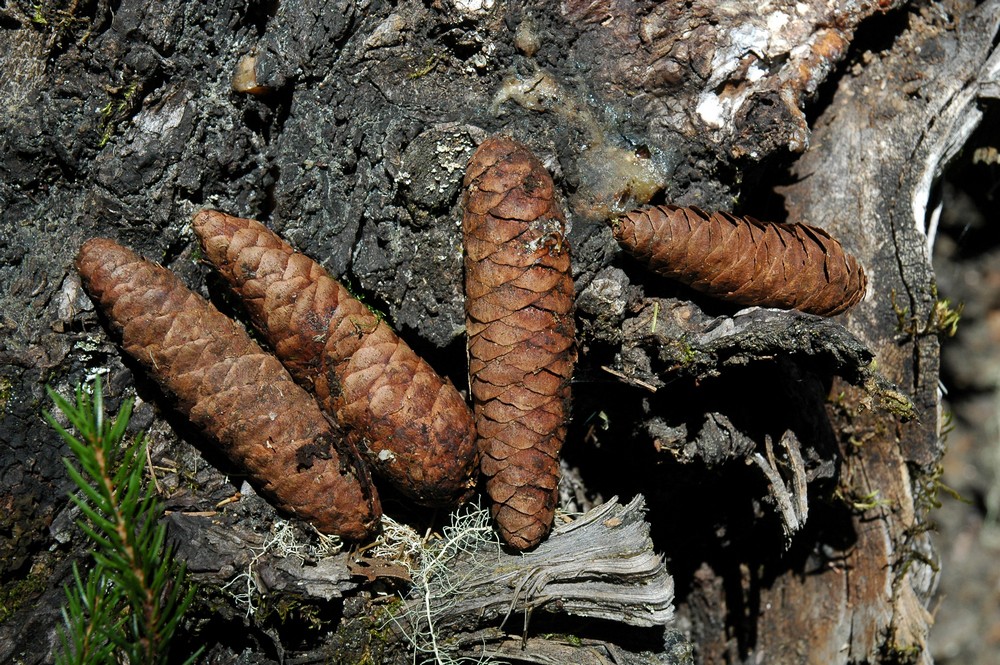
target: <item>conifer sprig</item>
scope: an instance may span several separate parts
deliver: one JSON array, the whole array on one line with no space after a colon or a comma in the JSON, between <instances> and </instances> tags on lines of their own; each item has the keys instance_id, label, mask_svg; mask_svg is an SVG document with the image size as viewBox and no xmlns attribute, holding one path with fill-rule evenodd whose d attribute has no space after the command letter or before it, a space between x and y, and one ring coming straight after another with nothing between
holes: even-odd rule
<instances>
[{"instance_id":1,"label":"conifer sprig","mask_svg":"<svg viewBox=\"0 0 1000 665\"><path fill-rule=\"evenodd\" d=\"M166 527L156 522L162 511L154 495L142 486L146 442L140 434L131 444L122 445L134 402L126 399L112 423L105 420L102 385L98 376L89 392L82 384L76 389L75 405L48 388L48 394L76 431L73 435L46 412L44 417L68 444L77 462L64 458L67 471L79 491L69 496L86 518L76 522L92 542L94 565L84 580L74 565L74 585L66 587L67 603L63 610L65 627L60 636L63 647L60 663L92 663L119 662L123 656L131 665L167 663L170 640L194 595L194 587L185 581L185 566L174 559L165 539Z\"/></svg>"}]
</instances>

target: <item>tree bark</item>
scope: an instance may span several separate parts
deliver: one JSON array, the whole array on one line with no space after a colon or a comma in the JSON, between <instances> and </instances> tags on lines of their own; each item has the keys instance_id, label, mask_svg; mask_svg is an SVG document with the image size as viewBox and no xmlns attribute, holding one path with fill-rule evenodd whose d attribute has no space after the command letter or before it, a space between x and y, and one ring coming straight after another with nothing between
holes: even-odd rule
<instances>
[{"instance_id":1,"label":"tree bark","mask_svg":"<svg viewBox=\"0 0 1000 665\"><path fill-rule=\"evenodd\" d=\"M198 261L188 220L204 206L262 220L351 286L439 371L460 387L467 385L463 326L460 188L466 161L483 137L504 132L529 145L552 173L570 219L580 355L564 463L563 508L582 512L608 496L645 496L651 550L662 554L673 581L677 616L654 639L601 624L500 618L469 611L453 632L511 660L551 663L588 644L613 662L736 662L929 662L926 639L938 560L926 534L941 457L937 335L945 321L927 256L937 218L935 178L980 121L979 102L1000 97L997 0L904 3L751 2L352 2L230 0L218 3L17 0L0 9L0 408L0 661L49 661L70 561L85 561L87 544L74 525L59 439L40 424L47 383L64 393L93 373L105 374L112 410L125 396L139 396L132 429L151 433L154 480L169 512L171 537L182 543L216 542L211 562L190 545L179 550L207 581L186 630L214 662L266 662L321 652L357 662L380 625L377 591L407 592L409 582L390 557L375 574L309 571L310 609L248 616L217 579L236 580L270 536L277 516L185 421L102 327L71 265L83 240L106 235L161 263L236 318L241 312ZM830 320L778 310L738 310L649 275L617 249L606 220L646 202L687 205L821 226L858 258L869 274L869 295L849 314ZM388 512L422 531L441 527L444 517L388 499ZM307 573L288 565L273 577L272 611ZM412 647L402 640L384 658L408 658ZM301 529L296 538L318 549L317 537ZM301 635L318 615L324 630Z\"/></svg>"}]
</instances>

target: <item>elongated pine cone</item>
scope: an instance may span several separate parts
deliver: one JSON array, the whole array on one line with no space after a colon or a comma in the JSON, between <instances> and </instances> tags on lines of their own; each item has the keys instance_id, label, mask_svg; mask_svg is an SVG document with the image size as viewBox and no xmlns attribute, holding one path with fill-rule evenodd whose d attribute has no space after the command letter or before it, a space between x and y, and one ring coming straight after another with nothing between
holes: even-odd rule
<instances>
[{"instance_id":1,"label":"elongated pine cone","mask_svg":"<svg viewBox=\"0 0 1000 665\"><path fill-rule=\"evenodd\" d=\"M707 213L695 207L660 206L633 211L615 221L612 230L620 245L647 265L650 270L683 283L698 291L738 304L791 309L826 316L839 314L858 303L865 295L867 281L864 271L853 255L846 253L840 243L822 229L801 224L765 223L749 217L737 217L724 212Z\"/></svg>"},{"instance_id":2,"label":"elongated pine cone","mask_svg":"<svg viewBox=\"0 0 1000 665\"><path fill-rule=\"evenodd\" d=\"M560 473L559 452L565 438L571 376L575 360L573 305L574 288L570 271L570 250L565 235L565 219L555 200L552 178L526 147L508 138L498 137L487 139L472 156L465 177L463 233L465 245L466 313L472 393L482 459L481 464L498 531L505 542L519 550L537 545L550 531L557 502Z\"/></svg>"},{"instance_id":3,"label":"elongated pine cone","mask_svg":"<svg viewBox=\"0 0 1000 665\"><path fill-rule=\"evenodd\" d=\"M357 541L372 535L378 527L382 510L368 472L358 454L329 423L310 394L296 384L278 360L261 349L242 328L183 285L174 274L110 240L97 237L83 244L76 263L88 293L103 309L113 328L120 333L124 349L144 366L196 426L219 443L225 453L247 471L251 480L276 506L314 524L319 530Z\"/></svg>"},{"instance_id":4,"label":"elongated pine cone","mask_svg":"<svg viewBox=\"0 0 1000 665\"><path fill-rule=\"evenodd\" d=\"M478 462L471 410L451 383L441 377L380 319L313 260L299 252L259 222L207 210L195 215L193 225L206 255L241 298L251 318L296 380L314 390L323 408L362 439L361 447L373 469L401 491L423 505L449 505L466 498L474 488Z\"/></svg>"}]
</instances>

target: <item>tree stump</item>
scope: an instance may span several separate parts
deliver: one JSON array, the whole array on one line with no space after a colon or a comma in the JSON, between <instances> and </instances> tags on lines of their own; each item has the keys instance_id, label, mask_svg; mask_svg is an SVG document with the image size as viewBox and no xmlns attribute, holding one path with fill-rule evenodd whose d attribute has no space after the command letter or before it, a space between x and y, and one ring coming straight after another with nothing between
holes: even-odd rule
<instances>
[{"instance_id":1,"label":"tree stump","mask_svg":"<svg viewBox=\"0 0 1000 665\"><path fill-rule=\"evenodd\" d=\"M466 386L459 191L467 159L483 137L504 132L529 145L552 173L571 222L579 355L561 491L564 525L537 552L537 572L558 563L562 577L485 579L494 605L453 603L425 660L470 655L528 662L930 662L926 642L938 560L927 533L942 457L937 338L950 316L937 294L928 256L938 217L935 180L981 119L980 102L1000 97L996 47L1000 2L965 3L735 2L373 2L71 2L14 0L0 11L0 345L0 661L49 663L70 563L89 561L61 460L67 452L40 419L47 384L64 393L96 372L105 376L111 409L125 396L139 396L132 429L151 433L151 478L167 507L169 532L203 589L186 622L184 647L205 646L205 662L360 661L410 662L428 643L411 640L415 625L391 621L422 598L413 571L388 552L333 552L314 532L282 521L198 435L104 330L71 265L83 240L107 235L168 267L235 318L241 311L198 260L188 220L205 206L262 220L351 286L441 373ZM859 258L869 277L868 295L858 307L835 319L722 304L646 272L614 244L608 219L645 203L673 203L822 227ZM637 569L587 569L608 556L555 557L567 535L630 527L633 539L593 538L629 550ZM421 533L447 530L448 518L388 496L386 512Z\"/></svg>"}]
</instances>

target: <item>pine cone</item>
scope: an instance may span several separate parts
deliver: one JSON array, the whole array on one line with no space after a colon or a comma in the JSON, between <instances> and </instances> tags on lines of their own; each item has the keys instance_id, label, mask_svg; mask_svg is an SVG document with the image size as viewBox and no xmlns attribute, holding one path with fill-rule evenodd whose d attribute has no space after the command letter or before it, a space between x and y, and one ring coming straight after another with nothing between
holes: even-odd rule
<instances>
[{"instance_id":1,"label":"pine cone","mask_svg":"<svg viewBox=\"0 0 1000 665\"><path fill-rule=\"evenodd\" d=\"M465 175L464 220L467 325L472 393L484 473L497 527L504 541L519 550L537 545L550 531L558 496L559 452L565 438L571 376L575 360L573 307L574 294L564 216L555 201L552 178L525 146L501 137L486 140L473 155Z\"/></svg>"},{"instance_id":2,"label":"pine cone","mask_svg":"<svg viewBox=\"0 0 1000 665\"><path fill-rule=\"evenodd\" d=\"M423 505L449 505L468 497L474 486L478 461L472 415L462 397L450 382L442 378L381 320L314 261L298 251L257 221L232 217L216 211L202 211L195 216L193 223L207 257L240 296L252 320L297 381L314 389L322 407L363 439L361 447L372 467L395 487Z\"/></svg>"},{"instance_id":3,"label":"pine cone","mask_svg":"<svg viewBox=\"0 0 1000 665\"><path fill-rule=\"evenodd\" d=\"M261 493L279 508L314 524L319 530L360 541L376 532L382 511L366 468L357 453L327 421L313 398L295 383L281 364L249 338L244 329L216 310L209 302L186 288L174 274L110 240L97 237L82 245L76 264L88 292L104 311L112 327L120 334L124 349L144 366L194 424L217 442L228 456L244 468Z\"/></svg>"},{"instance_id":4,"label":"pine cone","mask_svg":"<svg viewBox=\"0 0 1000 665\"><path fill-rule=\"evenodd\" d=\"M821 229L801 224L764 223L750 217L738 217L722 212L710 214L694 207L660 206L633 211L614 222L613 232L620 245L647 265L650 270L683 283L698 291L738 304L791 309L826 316L839 314L858 303L865 295L867 283L865 273L855 258L844 251L840 243Z\"/></svg>"}]
</instances>

